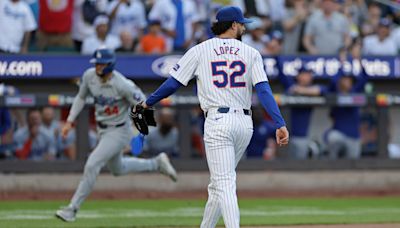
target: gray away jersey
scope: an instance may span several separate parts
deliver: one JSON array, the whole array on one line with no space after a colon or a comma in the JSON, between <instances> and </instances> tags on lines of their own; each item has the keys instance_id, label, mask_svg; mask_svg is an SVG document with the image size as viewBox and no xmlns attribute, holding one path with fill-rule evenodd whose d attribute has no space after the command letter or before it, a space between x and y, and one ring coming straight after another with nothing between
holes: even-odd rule
<instances>
[{"instance_id":1,"label":"gray away jersey","mask_svg":"<svg viewBox=\"0 0 400 228\"><path fill-rule=\"evenodd\" d=\"M253 48L236 39L232 39L212 38L190 49L178 62L169 74L181 83L186 86L191 79L195 77L197 79L198 95L201 107L205 111L214 107L226 107L250 109L251 103L252 87L258 83L268 80L260 53Z\"/></svg>"},{"instance_id":2,"label":"gray away jersey","mask_svg":"<svg viewBox=\"0 0 400 228\"><path fill-rule=\"evenodd\" d=\"M113 125L119 124L128 120L129 107L135 105L139 102L145 100L145 96L139 87L131 81L125 78L122 74L115 70L113 71L113 75L110 80L105 83L102 83L100 78L95 74L95 68L90 68L84 73L78 94L81 99L85 99L89 95L93 96L95 101L95 113L96 121L104 124Z\"/></svg>"}]
</instances>

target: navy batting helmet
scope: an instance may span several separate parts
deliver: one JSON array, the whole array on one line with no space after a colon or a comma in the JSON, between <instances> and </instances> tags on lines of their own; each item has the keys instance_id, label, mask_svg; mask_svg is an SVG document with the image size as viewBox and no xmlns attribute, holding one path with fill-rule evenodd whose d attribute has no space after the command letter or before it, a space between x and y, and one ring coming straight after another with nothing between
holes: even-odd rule
<instances>
[{"instance_id":1,"label":"navy batting helmet","mask_svg":"<svg viewBox=\"0 0 400 228\"><path fill-rule=\"evenodd\" d=\"M102 76L109 73L110 73L114 70L115 62L116 62L116 58L115 54L112 50L108 49L99 49L94 52L90 62L94 64L107 64L107 66L103 69L101 77Z\"/></svg>"}]
</instances>

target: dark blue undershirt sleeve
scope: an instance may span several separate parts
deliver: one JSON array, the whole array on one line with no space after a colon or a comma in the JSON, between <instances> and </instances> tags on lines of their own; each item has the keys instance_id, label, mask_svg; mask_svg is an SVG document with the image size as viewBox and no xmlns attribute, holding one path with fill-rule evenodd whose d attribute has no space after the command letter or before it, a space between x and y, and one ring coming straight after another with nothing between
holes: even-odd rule
<instances>
[{"instance_id":1,"label":"dark blue undershirt sleeve","mask_svg":"<svg viewBox=\"0 0 400 228\"><path fill-rule=\"evenodd\" d=\"M276 128L280 128L284 126L286 126L286 124L281 114L278 106L273 96L271 88L269 84L269 83L264 81L264 82L257 83L255 86L256 91L260 102L264 108L268 113L274 121L275 123Z\"/></svg>"},{"instance_id":2,"label":"dark blue undershirt sleeve","mask_svg":"<svg viewBox=\"0 0 400 228\"><path fill-rule=\"evenodd\" d=\"M174 93L182 86L183 86L181 83L171 76L155 91L155 92L151 94L149 98L145 101L148 106L152 106L159 102L161 100L169 96Z\"/></svg>"}]
</instances>

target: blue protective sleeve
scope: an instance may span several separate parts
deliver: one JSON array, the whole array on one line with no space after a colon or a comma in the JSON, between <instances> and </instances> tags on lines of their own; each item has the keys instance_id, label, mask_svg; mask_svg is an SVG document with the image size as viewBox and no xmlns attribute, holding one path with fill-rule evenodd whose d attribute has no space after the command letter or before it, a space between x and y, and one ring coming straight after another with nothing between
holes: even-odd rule
<instances>
[{"instance_id":1,"label":"blue protective sleeve","mask_svg":"<svg viewBox=\"0 0 400 228\"><path fill-rule=\"evenodd\" d=\"M281 114L278 106L273 96L271 88L269 84L269 83L264 81L256 84L255 87L259 100L264 108L268 113L274 121L277 128L279 128L283 126L287 126Z\"/></svg>"},{"instance_id":2,"label":"blue protective sleeve","mask_svg":"<svg viewBox=\"0 0 400 228\"><path fill-rule=\"evenodd\" d=\"M145 101L148 106L152 106L161 100L169 96L174 93L182 86L183 86L181 83L171 76L155 91L155 92L151 94L149 98Z\"/></svg>"}]
</instances>

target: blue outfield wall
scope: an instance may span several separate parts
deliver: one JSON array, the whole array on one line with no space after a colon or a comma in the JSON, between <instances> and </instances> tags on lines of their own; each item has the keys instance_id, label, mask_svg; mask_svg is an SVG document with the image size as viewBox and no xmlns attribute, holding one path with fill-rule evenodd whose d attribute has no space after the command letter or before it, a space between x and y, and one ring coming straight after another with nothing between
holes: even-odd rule
<instances>
[{"instance_id":1,"label":"blue outfield wall","mask_svg":"<svg viewBox=\"0 0 400 228\"><path fill-rule=\"evenodd\" d=\"M80 77L85 70L92 66L89 62L90 56L70 55L0 55L0 79L35 78L45 78L64 79ZM298 70L303 66L313 69L315 73L315 77L326 78L335 76L342 65L336 56L280 56L276 58L264 56L265 71L272 80L277 74L277 62L279 61L285 74L289 76L295 76ZM146 55L119 55L117 59L116 69L121 72L126 76L133 79L160 79L167 76L169 71L178 61L181 55L152 56ZM362 65L369 76L373 79L395 79L400 78L400 57L364 57L361 62L351 60L344 63L344 71L353 71L354 75L360 74Z\"/></svg>"}]
</instances>

